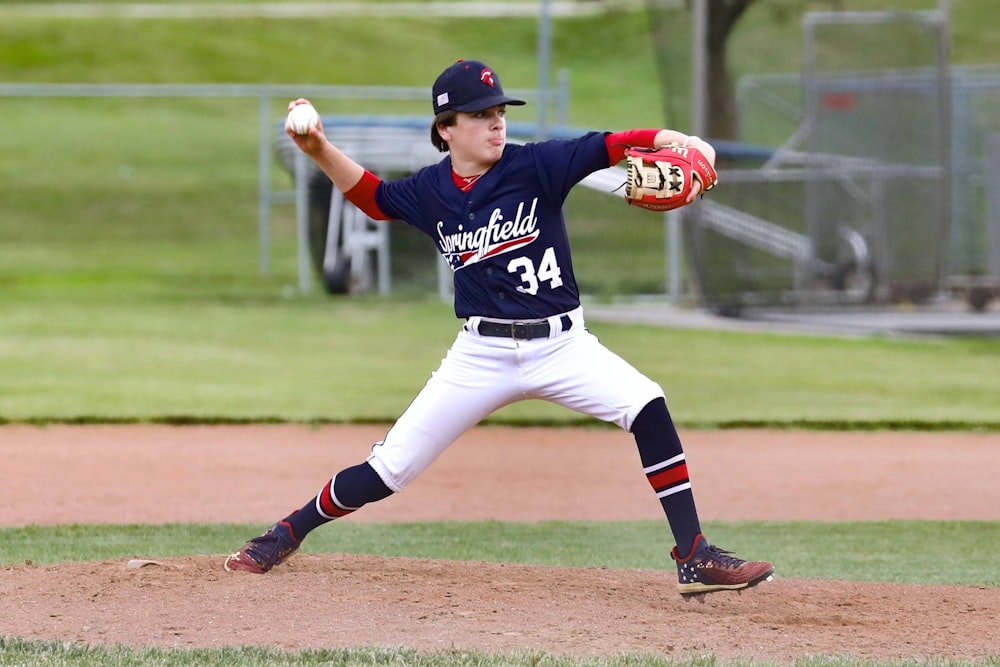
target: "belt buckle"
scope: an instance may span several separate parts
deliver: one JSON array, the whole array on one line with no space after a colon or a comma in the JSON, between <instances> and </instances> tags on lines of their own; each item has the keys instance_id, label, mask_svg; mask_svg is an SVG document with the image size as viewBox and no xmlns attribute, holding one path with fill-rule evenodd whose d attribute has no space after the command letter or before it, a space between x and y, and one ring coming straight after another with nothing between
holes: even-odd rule
<instances>
[{"instance_id":1,"label":"belt buckle","mask_svg":"<svg viewBox=\"0 0 1000 667\"><path fill-rule=\"evenodd\" d=\"M528 340L531 338L530 323L521 321L516 321L510 323L511 331L511 338L516 339Z\"/></svg>"}]
</instances>

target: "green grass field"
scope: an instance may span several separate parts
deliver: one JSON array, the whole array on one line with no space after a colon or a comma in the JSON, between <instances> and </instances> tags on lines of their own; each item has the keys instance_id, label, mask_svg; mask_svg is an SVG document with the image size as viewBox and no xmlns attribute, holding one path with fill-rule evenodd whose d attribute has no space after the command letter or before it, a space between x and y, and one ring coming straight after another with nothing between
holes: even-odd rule
<instances>
[{"instance_id":1,"label":"green grass field","mask_svg":"<svg viewBox=\"0 0 1000 667\"><path fill-rule=\"evenodd\" d=\"M158 294L156 285L69 287L50 283L46 286L11 287L0 297L5 325L0 360L8 380L0 397L0 419L12 421L237 421L389 422L399 414L440 361L459 326L448 305L432 300L400 301L371 298L327 302L304 298L246 298L224 293L186 298ZM663 386L676 419L684 427L764 426L826 428L999 429L1000 355L996 341L969 339L947 340L836 339L801 336L696 331L591 323L591 331ZM561 407L534 401L509 406L489 419L494 423L586 424L591 422ZM97 294L114 294L104 301Z\"/></svg>"},{"instance_id":2,"label":"green grass field","mask_svg":"<svg viewBox=\"0 0 1000 667\"><path fill-rule=\"evenodd\" d=\"M295 234L290 207L275 207L271 273L258 273L256 103L252 100L0 99L0 422L389 422L404 408L446 351L458 327L449 306L424 292L401 289L391 297L333 298L296 289ZM1000 344L995 340L840 339L799 336L686 331L593 323L602 340L664 386L673 415L681 427L784 427L834 429L1000 430ZM535 87L536 20L430 19L214 20L20 19L0 18L0 82L275 83L423 86L456 57L480 57L503 71L505 87ZM995 550L1000 523L907 521L840 524L790 523L713 524L719 542L770 554L787 576L1000 586ZM550 523L536 525L472 523L338 526L336 540L320 531L308 550L583 566L660 567L662 558L648 539L652 523ZM665 124L645 16L640 12L617 12L602 17L558 20L554 30L553 67L571 73L570 124L614 128ZM545 655L436 654L372 649L290 652L254 647L195 651L82 646L0 638L0 665L482 665L676 665L650 656L614 656L581 663ZM165 556L226 551L258 525L0 527L0 564L105 559L152 552ZM799 71L801 13L807 9L930 9L931 0L761 0L747 12L732 40L734 75ZM1000 57L1000 4L990 0L954 0L952 60L960 64L995 63ZM582 280L616 271L619 283L646 285L663 271L646 229L623 235L622 247L594 253L579 270ZM672 48L677 74L666 123L687 127L689 50L686 14L679 10ZM494 415L492 423L579 424L578 415L545 404L525 402ZM582 247L604 242L586 222L579 230ZM800 664L848 667L858 661L815 658ZM274 187L289 187L288 175L274 167ZM682 664L717 664L710 658Z\"/></svg>"}]
</instances>

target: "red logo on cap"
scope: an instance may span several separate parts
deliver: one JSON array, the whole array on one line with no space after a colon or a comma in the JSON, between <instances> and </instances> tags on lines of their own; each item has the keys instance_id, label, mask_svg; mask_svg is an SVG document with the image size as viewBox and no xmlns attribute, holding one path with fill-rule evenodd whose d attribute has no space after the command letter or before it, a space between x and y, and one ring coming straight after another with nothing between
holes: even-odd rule
<instances>
[{"instance_id":1,"label":"red logo on cap","mask_svg":"<svg viewBox=\"0 0 1000 667\"><path fill-rule=\"evenodd\" d=\"M493 74L490 69L486 68L481 71L480 76L480 80L491 87L495 86Z\"/></svg>"}]
</instances>

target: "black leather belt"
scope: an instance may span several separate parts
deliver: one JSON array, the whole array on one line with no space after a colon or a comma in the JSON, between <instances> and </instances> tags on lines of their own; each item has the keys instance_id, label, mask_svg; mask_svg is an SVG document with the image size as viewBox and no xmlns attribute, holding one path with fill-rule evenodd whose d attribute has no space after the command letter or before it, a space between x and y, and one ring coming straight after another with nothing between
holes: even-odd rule
<instances>
[{"instance_id":1,"label":"black leather belt","mask_svg":"<svg viewBox=\"0 0 1000 667\"><path fill-rule=\"evenodd\" d=\"M507 337L522 340L526 340L549 337L551 332L549 320L513 322L509 323L481 320L477 329L480 336ZM567 315L561 315L562 332L568 331L572 326L572 319Z\"/></svg>"}]
</instances>

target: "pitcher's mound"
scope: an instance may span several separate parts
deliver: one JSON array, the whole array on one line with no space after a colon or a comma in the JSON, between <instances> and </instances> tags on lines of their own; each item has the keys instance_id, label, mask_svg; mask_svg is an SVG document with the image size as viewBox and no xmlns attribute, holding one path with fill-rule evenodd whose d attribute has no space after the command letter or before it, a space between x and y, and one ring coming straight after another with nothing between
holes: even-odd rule
<instances>
[{"instance_id":1,"label":"pitcher's mound","mask_svg":"<svg viewBox=\"0 0 1000 667\"><path fill-rule=\"evenodd\" d=\"M140 559L0 568L0 589L7 610L3 633L33 639L165 647L271 646L293 650L368 646L405 647L426 651L467 650L509 653L536 651L579 656L648 653L683 658L698 655L785 662L813 655L843 656L880 661L916 658L983 659L997 652L995 619L1000 618L1000 587L926 586L777 578L745 592L722 592L686 600L676 593L676 574L670 571L551 567L336 554L299 554L266 575L224 572L222 555L167 559Z\"/></svg>"}]
</instances>

